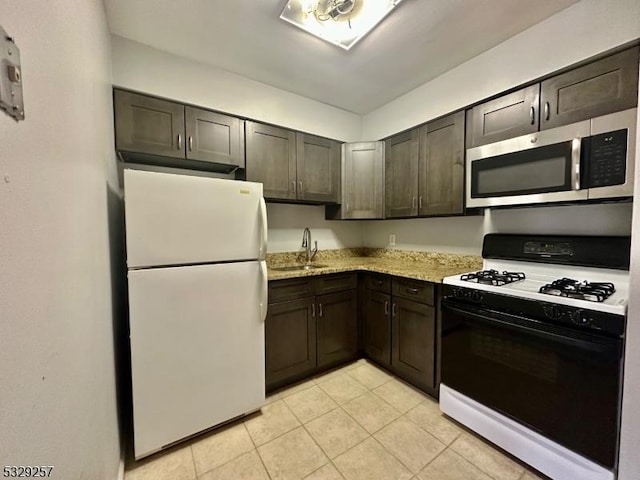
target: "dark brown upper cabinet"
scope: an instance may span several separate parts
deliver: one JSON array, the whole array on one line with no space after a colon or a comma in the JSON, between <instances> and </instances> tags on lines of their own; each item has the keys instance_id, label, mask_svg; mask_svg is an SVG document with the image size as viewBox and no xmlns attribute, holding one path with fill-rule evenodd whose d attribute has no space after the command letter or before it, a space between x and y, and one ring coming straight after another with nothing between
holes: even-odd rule
<instances>
[{"instance_id":1,"label":"dark brown upper cabinet","mask_svg":"<svg viewBox=\"0 0 640 480\"><path fill-rule=\"evenodd\" d=\"M451 215L462 214L464 210L464 142L465 114L463 110L448 116L428 123L420 128L419 139L419 197L418 204L420 216L445 215Z\"/></svg>"},{"instance_id":2,"label":"dark brown upper cabinet","mask_svg":"<svg viewBox=\"0 0 640 480\"><path fill-rule=\"evenodd\" d=\"M298 199L303 200L330 203L335 203L339 202L340 186L340 144L332 140L298 132L296 136L297 156L297 163Z\"/></svg>"},{"instance_id":3,"label":"dark brown upper cabinet","mask_svg":"<svg viewBox=\"0 0 640 480\"><path fill-rule=\"evenodd\" d=\"M243 169L245 164L244 145L244 122L237 118L206 110L187 106L185 110L187 140L186 138L187 155L188 159L236 166Z\"/></svg>"},{"instance_id":4,"label":"dark brown upper cabinet","mask_svg":"<svg viewBox=\"0 0 640 480\"><path fill-rule=\"evenodd\" d=\"M385 218L392 218L416 216L418 212L418 183L419 129L410 130L386 139L385 144Z\"/></svg>"},{"instance_id":5,"label":"dark brown upper cabinet","mask_svg":"<svg viewBox=\"0 0 640 480\"><path fill-rule=\"evenodd\" d=\"M296 139L295 132L285 129L253 122L246 121L246 180L263 183L264 197L272 199L295 200L297 191L296 168Z\"/></svg>"},{"instance_id":6,"label":"dark brown upper cabinet","mask_svg":"<svg viewBox=\"0 0 640 480\"><path fill-rule=\"evenodd\" d=\"M420 127L387 139L385 143L385 218L396 218L422 216L455 215L464 213L464 144L465 112L461 111L428 123Z\"/></svg>"},{"instance_id":7,"label":"dark brown upper cabinet","mask_svg":"<svg viewBox=\"0 0 640 480\"><path fill-rule=\"evenodd\" d=\"M142 153L175 158L185 158L185 116L184 105L177 103L115 89L114 94L115 132L116 149L121 151Z\"/></svg>"},{"instance_id":8,"label":"dark brown upper cabinet","mask_svg":"<svg viewBox=\"0 0 640 480\"><path fill-rule=\"evenodd\" d=\"M635 107L637 103L638 81L638 60L640 47L636 46L557 75L522 89L483 103L472 108L467 118L467 148L474 147L576 122Z\"/></svg>"},{"instance_id":9,"label":"dark brown upper cabinet","mask_svg":"<svg viewBox=\"0 0 640 480\"><path fill-rule=\"evenodd\" d=\"M639 47L637 46L618 53L551 78L541 83L541 129L547 129L635 107L637 103L638 93L638 67Z\"/></svg>"},{"instance_id":10,"label":"dark brown upper cabinet","mask_svg":"<svg viewBox=\"0 0 640 480\"><path fill-rule=\"evenodd\" d=\"M467 148L495 142L527 134L538 131L539 125L539 95L540 85L536 84L476 106L470 110L467 129L468 133Z\"/></svg>"},{"instance_id":11,"label":"dark brown upper cabinet","mask_svg":"<svg viewBox=\"0 0 640 480\"><path fill-rule=\"evenodd\" d=\"M339 201L340 179L340 144L335 141L268 125L246 121L246 180L264 183L264 198L275 200L287 200L314 203L335 203Z\"/></svg>"},{"instance_id":12,"label":"dark brown upper cabinet","mask_svg":"<svg viewBox=\"0 0 640 480\"><path fill-rule=\"evenodd\" d=\"M114 89L114 104L116 149L127 157L138 161L163 164L168 166L197 168L196 165L205 169L228 171L244 167L244 122L237 118L182 104L122 90Z\"/></svg>"},{"instance_id":13,"label":"dark brown upper cabinet","mask_svg":"<svg viewBox=\"0 0 640 480\"><path fill-rule=\"evenodd\" d=\"M342 219L384 219L384 142L371 142L347 143L342 145L342 160L341 205L327 206L326 211L326 218L335 220Z\"/></svg>"}]
</instances>

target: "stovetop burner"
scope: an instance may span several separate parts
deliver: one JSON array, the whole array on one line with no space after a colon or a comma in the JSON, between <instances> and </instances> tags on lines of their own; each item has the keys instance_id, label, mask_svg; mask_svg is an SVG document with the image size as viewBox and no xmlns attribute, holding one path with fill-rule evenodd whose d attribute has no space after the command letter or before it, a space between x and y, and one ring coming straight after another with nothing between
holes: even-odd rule
<instances>
[{"instance_id":1,"label":"stovetop burner","mask_svg":"<svg viewBox=\"0 0 640 480\"><path fill-rule=\"evenodd\" d=\"M562 278L540 287L540 293L598 302L602 302L616 291L613 283L603 282L595 282L591 283L586 281L581 282L568 278Z\"/></svg>"},{"instance_id":2,"label":"stovetop burner","mask_svg":"<svg viewBox=\"0 0 640 480\"><path fill-rule=\"evenodd\" d=\"M501 286L525 279L525 274L521 272L510 272L506 271L500 272L497 270L492 269L490 270L484 270L473 273L464 274L459 278L463 281L466 281L497 286Z\"/></svg>"}]
</instances>

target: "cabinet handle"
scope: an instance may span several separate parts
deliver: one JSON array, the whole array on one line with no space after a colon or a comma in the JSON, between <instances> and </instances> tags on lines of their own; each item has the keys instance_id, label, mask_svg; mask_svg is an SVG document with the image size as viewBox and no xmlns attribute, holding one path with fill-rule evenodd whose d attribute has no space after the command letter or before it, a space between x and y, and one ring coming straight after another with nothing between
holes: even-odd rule
<instances>
[{"instance_id":1,"label":"cabinet handle","mask_svg":"<svg viewBox=\"0 0 640 480\"><path fill-rule=\"evenodd\" d=\"M544 108L544 112L545 120L548 121L550 117L550 106L549 102L545 102Z\"/></svg>"},{"instance_id":2,"label":"cabinet handle","mask_svg":"<svg viewBox=\"0 0 640 480\"><path fill-rule=\"evenodd\" d=\"M416 288L407 288L406 291L407 293L415 295L420 291Z\"/></svg>"},{"instance_id":3,"label":"cabinet handle","mask_svg":"<svg viewBox=\"0 0 640 480\"><path fill-rule=\"evenodd\" d=\"M381 280L377 280L379 281L376 281L376 283L378 286L382 286L383 282Z\"/></svg>"},{"instance_id":4,"label":"cabinet handle","mask_svg":"<svg viewBox=\"0 0 640 480\"><path fill-rule=\"evenodd\" d=\"M312 309L311 316L314 317L315 317L315 305L313 302L311 305L311 311Z\"/></svg>"},{"instance_id":5,"label":"cabinet handle","mask_svg":"<svg viewBox=\"0 0 640 480\"><path fill-rule=\"evenodd\" d=\"M321 317L323 316L323 313L322 304L320 304L322 303L318 304L319 309L319 313L318 316Z\"/></svg>"},{"instance_id":6,"label":"cabinet handle","mask_svg":"<svg viewBox=\"0 0 640 480\"><path fill-rule=\"evenodd\" d=\"M180 150L182 149L182 135L180 134L178 134L177 139L177 149Z\"/></svg>"},{"instance_id":7,"label":"cabinet handle","mask_svg":"<svg viewBox=\"0 0 640 480\"><path fill-rule=\"evenodd\" d=\"M386 301L384 303L384 311L385 315L388 315L389 313L389 303L390 302Z\"/></svg>"},{"instance_id":8,"label":"cabinet handle","mask_svg":"<svg viewBox=\"0 0 640 480\"><path fill-rule=\"evenodd\" d=\"M530 124L533 125L535 124L535 108L536 107L532 106L530 108Z\"/></svg>"},{"instance_id":9,"label":"cabinet handle","mask_svg":"<svg viewBox=\"0 0 640 480\"><path fill-rule=\"evenodd\" d=\"M346 212L348 213L350 211L349 204L347 201L346 206Z\"/></svg>"},{"instance_id":10,"label":"cabinet handle","mask_svg":"<svg viewBox=\"0 0 640 480\"><path fill-rule=\"evenodd\" d=\"M193 138L194 137L190 136L188 138L188 145L189 151L192 151L193 147Z\"/></svg>"},{"instance_id":11,"label":"cabinet handle","mask_svg":"<svg viewBox=\"0 0 640 480\"><path fill-rule=\"evenodd\" d=\"M296 180L292 181L293 192L295 195L296 191L296 181L294 181Z\"/></svg>"},{"instance_id":12,"label":"cabinet handle","mask_svg":"<svg viewBox=\"0 0 640 480\"><path fill-rule=\"evenodd\" d=\"M417 199L414 195L414 197L412 197L412 208L415 209L416 207L416 203Z\"/></svg>"},{"instance_id":13,"label":"cabinet handle","mask_svg":"<svg viewBox=\"0 0 640 480\"><path fill-rule=\"evenodd\" d=\"M419 209L422 210L423 208L423 197L421 196L419 196Z\"/></svg>"},{"instance_id":14,"label":"cabinet handle","mask_svg":"<svg viewBox=\"0 0 640 480\"><path fill-rule=\"evenodd\" d=\"M395 303L392 306L392 316L395 317L397 313L397 307Z\"/></svg>"},{"instance_id":15,"label":"cabinet handle","mask_svg":"<svg viewBox=\"0 0 640 480\"><path fill-rule=\"evenodd\" d=\"M298 193L302 194L303 192L303 182L301 181L298 182L299 187L299 191Z\"/></svg>"}]
</instances>

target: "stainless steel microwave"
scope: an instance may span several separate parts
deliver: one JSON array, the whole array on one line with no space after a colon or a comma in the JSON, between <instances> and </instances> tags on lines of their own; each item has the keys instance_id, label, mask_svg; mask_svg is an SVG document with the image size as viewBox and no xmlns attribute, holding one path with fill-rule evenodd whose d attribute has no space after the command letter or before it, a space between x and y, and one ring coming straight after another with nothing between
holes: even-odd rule
<instances>
[{"instance_id":1,"label":"stainless steel microwave","mask_svg":"<svg viewBox=\"0 0 640 480\"><path fill-rule=\"evenodd\" d=\"M472 208L575 201L597 199L632 197L635 161L635 150L637 109L635 108L580 122L469 149L466 158L466 206Z\"/></svg>"}]
</instances>

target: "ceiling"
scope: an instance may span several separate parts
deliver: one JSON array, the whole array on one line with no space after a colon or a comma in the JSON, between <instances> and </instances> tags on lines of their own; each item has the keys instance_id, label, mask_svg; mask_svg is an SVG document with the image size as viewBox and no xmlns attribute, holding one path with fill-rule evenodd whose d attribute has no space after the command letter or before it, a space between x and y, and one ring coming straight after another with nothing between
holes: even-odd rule
<instances>
[{"instance_id":1,"label":"ceiling","mask_svg":"<svg viewBox=\"0 0 640 480\"><path fill-rule=\"evenodd\" d=\"M171 53L211 65L281 89L359 114L365 114L483 52L579 0L405 0L370 33L348 52L314 37L278 18L287 0L104 0L109 26L112 33Z\"/></svg>"}]
</instances>

